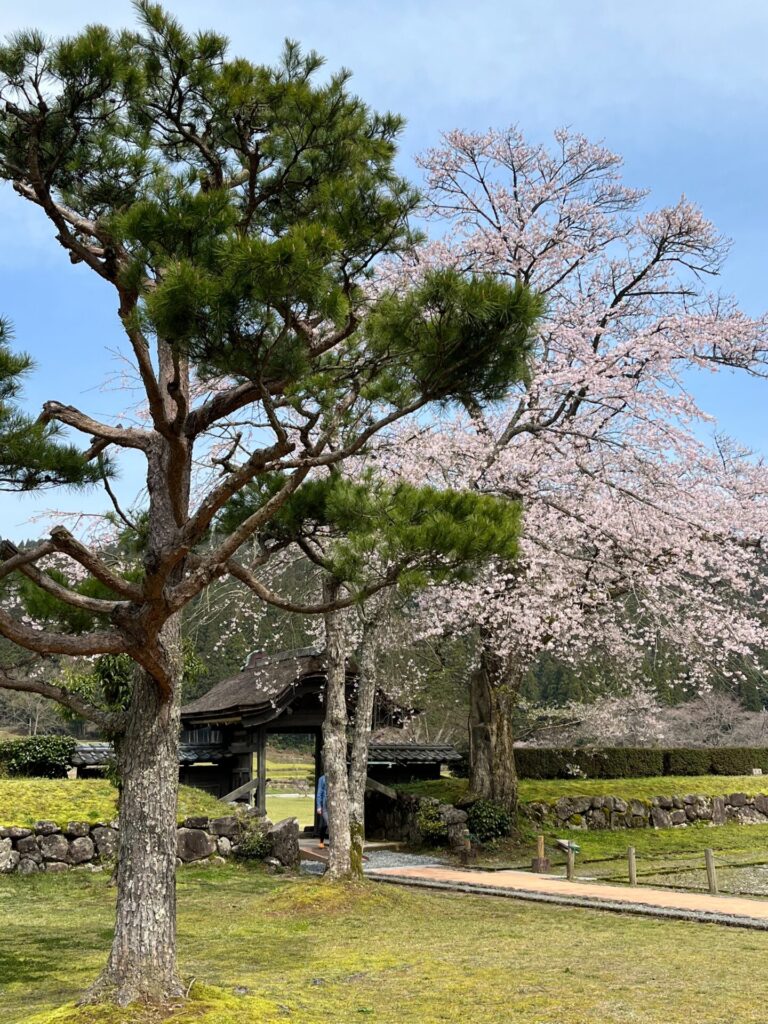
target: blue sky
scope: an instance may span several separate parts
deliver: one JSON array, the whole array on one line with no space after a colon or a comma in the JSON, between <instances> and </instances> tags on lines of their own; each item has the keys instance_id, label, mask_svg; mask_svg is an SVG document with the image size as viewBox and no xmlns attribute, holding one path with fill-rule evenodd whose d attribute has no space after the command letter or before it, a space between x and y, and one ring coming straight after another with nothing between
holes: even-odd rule
<instances>
[{"instance_id":1,"label":"blue sky","mask_svg":"<svg viewBox=\"0 0 768 1024\"><path fill-rule=\"evenodd\" d=\"M469 3L452 0L221 0L217 3L179 0L169 6L189 28L215 28L231 36L234 51L256 61L273 62L286 35L326 55L330 69L346 66L354 73L353 87L373 107L398 111L408 119L401 155L401 171L415 176L412 157L450 127L480 129L517 122L530 137L544 140L556 126L569 125L623 154L627 181L651 189L654 205L672 202L685 192L735 244L722 279L723 288L735 294L746 311L755 315L768 307L766 245L768 222L768 61L768 5L755 0L644 0L643 4L600 0L475 0ZM39 366L26 391L31 410L52 397L107 416L128 404L118 392L102 389L103 380L121 369L112 353L120 347L113 294L82 267L71 267L42 217L5 187L0 187L0 311L15 321L18 345L33 354ZM696 380L696 391L704 407L717 416L722 428L761 451L768 451L767 383L722 374ZM92 20L125 27L135 20L129 0L28 1L19 5L0 4L0 35L32 25L51 35L69 34ZM36 535L42 527L25 522L48 507L94 510L102 501L82 496L27 498L0 494L0 533L16 539ZM128 498L139 482L136 465L126 468L120 488Z\"/></svg>"}]
</instances>

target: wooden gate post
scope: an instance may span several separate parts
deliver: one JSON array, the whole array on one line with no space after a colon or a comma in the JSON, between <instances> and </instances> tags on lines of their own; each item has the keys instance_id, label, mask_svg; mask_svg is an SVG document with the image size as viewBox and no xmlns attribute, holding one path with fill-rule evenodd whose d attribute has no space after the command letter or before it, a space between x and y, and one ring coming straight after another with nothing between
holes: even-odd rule
<instances>
[{"instance_id":1,"label":"wooden gate post","mask_svg":"<svg viewBox=\"0 0 768 1024\"><path fill-rule=\"evenodd\" d=\"M548 873L550 870L550 862L545 853L545 842L544 835L537 835L537 850L536 855L533 859L532 864L532 871L536 873Z\"/></svg>"},{"instance_id":2,"label":"wooden gate post","mask_svg":"<svg viewBox=\"0 0 768 1024\"><path fill-rule=\"evenodd\" d=\"M718 889L716 869L713 850L710 848L705 849L705 859L708 882L708 886L710 894L718 894Z\"/></svg>"},{"instance_id":3,"label":"wooden gate post","mask_svg":"<svg viewBox=\"0 0 768 1024\"><path fill-rule=\"evenodd\" d=\"M262 816L266 814L266 738L266 727L260 726L257 731L257 774L258 784L256 805L258 814Z\"/></svg>"},{"instance_id":4,"label":"wooden gate post","mask_svg":"<svg viewBox=\"0 0 768 1024\"><path fill-rule=\"evenodd\" d=\"M627 850L629 881L630 886L637 886L636 860L636 852L634 847L630 846Z\"/></svg>"}]
</instances>

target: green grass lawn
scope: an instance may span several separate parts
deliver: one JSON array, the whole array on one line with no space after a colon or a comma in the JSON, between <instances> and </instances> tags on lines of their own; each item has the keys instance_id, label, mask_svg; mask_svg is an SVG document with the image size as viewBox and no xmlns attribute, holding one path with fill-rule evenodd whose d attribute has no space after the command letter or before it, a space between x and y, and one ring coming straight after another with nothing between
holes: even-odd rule
<instances>
[{"instance_id":1,"label":"green grass lawn","mask_svg":"<svg viewBox=\"0 0 768 1024\"><path fill-rule=\"evenodd\" d=\"M669 776L614 780L616 779L520 780L520 800L527 802L538 801L551 802L563 796L587 795L592 796L614 795L627 799L650 799L655 796L668 796L694 794L708 796L718 796L738 792L755 795L768 793L768 776L736 776L710 775L706 776Z\"/></svg>"},{"instance_id":2,"label":"green grass lawn","mask_svg":"<svg viewBox=\"0 0 768 1024\"><path fill-rule=\"evenodd\" d=\"M634 846L639 857L648 858L701 853L708 847L732 854L752 853L768 861L768 825L748 825L730 824L719 826L697 823L681 828L655 829L650 828L612 831L550 830L549 835L573 838L581 847L580 859L592 861L624 856L629 845Z\"/></svg>"},{"instance_id":3,"label":"green grass lawn","mask_svg":"<svg viewBox=\"0 0 768 1024\"><path fill-rule=\"evenodd\" d=\"M530 904L507 899L424 893L368 884L354 889L307 879L276 878L235 866L216 869L185 869L179 873L179 944L181 971L191 987L192 1002L167 1017L176 1024L350 1024L366 1019L381 1024L429 1024L482 1021L486 1024L720 1024L765 1024L768 980L759 968L768 954L768 933ZM0 880L0 998L4 1024L151 1024L167 1019L151 1011L76 1007L72 1003L104 963L111 935L115 893L101 876L69 875Z\"/></svg>"},{"instance_id":4,"label":"green grass lawn","mask_svg":"<svg viewBox=\"0 0 768 1024\"><path fill-rule=\"evenodd\" d=\"M555 838L574 840L581 848L576 857L576 876L611 882L628 882L627 849L631 844L636 849L638 884L705 891L707 887L704 849L714 849L720 892L768 896L768 825L738 825L710 826L698 823L683 828L604 831L588 831L548 828L544 832L553 873L565 875L565 854L555 846ZM493 870L505 868L530 868L535 851L534 828L524 827L521 834L510 840L503 840L481 850L476 863L478 867Z\"/></svg>"},{"instance_id":5,"label":"green grass lawn","mask_svg":"<svg viewBox=\"0 0 768 1024\"><path fill-rule=\"evenodd\" d=\"M116 791L109 781L96 779L83 780L14 778L0 780L0 825L30 826L39 820L52 820L63 826L69 821L108 822L116 816ZM267 794L267 814L274 822L289 817L298 817L301 827L314 821L314 796L295 797ZM231 813L231 809L201 790L183 785L179 791L178 821L190 815L207 815L214 817Z\"/></svg>"},{"instance_id":6,"label":"green grass lawn","mask_svg":"<svg viewBox=\"0 0 768 1024\"><path fill-rule=\"evenodd\" d=\"M116 790L109 781L101 779L60 779L0 778L0 825L30 826L39 820L52 820L63 826L69 821L108 822L116 816ZM190 815L220 816L229 813L229 809L204 791L183 785L179 791L178 820Z\"/></svg>"},{"instance_id":7,"label":"green grass lawn","mask_svg":"<svg viewBox=\"0 0 768 1024\"><path fill-rule=\"evenodd\" d=\"M546 830L548 853L555 873L565 874L565 856L554 847L554 838L573 839L581 848L576 858L577 875L604 881L628 881L627 849L631 844L636 849L638 883L684 889L707 890L704 850L711 847L715 852L721 892L768 895L768 825L737 825L711 826L696 824L678 829L647 829L612 831L592 831ZM496 868L506 866L529 867L534 851L534 840L529 834L522 843L502 844L496 849L481 855L479 865ZM745 871L744 868L762 865L758 870Z\"/></svg>"},{"instance_id":8,"label":"green grass lawn","mask_svg":"<svg viewBox=\"0 0 768 1024\"><path fill-rule=\"evenodd\" d=\"M695 794L707 796L718 796L738 792L755 795L768 793L768 776L673 776L615 779L519 780L519 798L521 802L541 802L552 803L564 796L617 796L627 799L650 799L655 796L667 796ZM466 794L467 780L444 777L439 779L400 785L396 788L419 795L430 796L449 802L457 802Z\"/></svg>"},{"instance_id":9,"label":"green grass lawn","mask_svg":"<svg viewBox=\"0 0 768 1024\"><path fill-rule=\"evenodd\" d=\"M266 800L266 811L269 818L274 822L290 817L297 817L301 828L314 823L314 800L313 796L294 797L268 793Z\"/></svg>"}]
</instances>

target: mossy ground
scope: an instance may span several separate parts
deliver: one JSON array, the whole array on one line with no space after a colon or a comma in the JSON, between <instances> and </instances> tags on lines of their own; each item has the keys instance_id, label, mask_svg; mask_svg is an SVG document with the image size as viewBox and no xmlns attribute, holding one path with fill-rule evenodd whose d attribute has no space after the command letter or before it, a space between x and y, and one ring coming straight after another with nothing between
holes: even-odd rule
<instances>
[{"instance_id":1,"label":"mossy ground","mask_svg":"<svg viewBox=\"0 0 768 1024\"><path fill-rule=\"evenodd\" d=\"M671 776L622 779L519 780L519 798L521 802L537 802L552 803L563 797L610 795L628 799L650 800L654 796L680 796L691 794L714 796L740 792L750 795L768 794L768 776ZM439 779L399 785L397 789L454 803L466 796L467 780L443 777Z\"/></svg>"},{"instance_id":2,"label":"mossy ground","mask_svg":"<svg viewBox=\"0 0 768 1024\"><path fill-rule=\"evenodd\" d=\"M748 963L761 964L768 953L768 934L725 928L519 903L514 900L416 892L375 885L335 886L309 879L272 878L254 870L235 866L217 869L185 869L179 876L179 939L181 971L191 985L191 1001L164 1014L140 1009L75 1008L74 1001L103 964L111 934L114 894L101 876L47 876L0 880L0 997L4 1024L187 1024L348 1024L362 1019L391 1024L481 1021L491 1024L625 1024L636 1021L645 1024L725 1024L766 1021L768 981L759 969L750 972L749 985L739 983Z\"/></svg>"},{"instance_id":3,"label":"mossy ground","mask_svg":"<svg viewBox=\"0 0 768 1024\"><path fill-rule=\"evenodd\" d=\"M117 814L116 790L109 781L101 779L64 779L0 778L0 825L29 826L40 820L52 820L61 825L73 820L91 822L112 820ZM270 792L267 798L267 814L275 821L292 816L298 817L301 826L312 823L314 812L314 796L292 797ZM219 816L230 813L230 809L203 791L192 787L182 786L179 794L178 819L193 815Z\"/></svg>"},{"instance_id":4,"label":"mossy ground","mask_svg":"<svg viewBox=\"0 0 768 1024\"><path fill-rule=\"evenodd\" d=\"M69 821L108 822L117 815L117 791L109 781L101 779L72 779L2 778L0 782L0 825L12 825L29 826L40 820L52 820L63 826ZM228 808L202 790L182 786L179 793L178 814L179 821L189 815L204 815L217 816L228 813Z\"/></svg>"}]
</instances>

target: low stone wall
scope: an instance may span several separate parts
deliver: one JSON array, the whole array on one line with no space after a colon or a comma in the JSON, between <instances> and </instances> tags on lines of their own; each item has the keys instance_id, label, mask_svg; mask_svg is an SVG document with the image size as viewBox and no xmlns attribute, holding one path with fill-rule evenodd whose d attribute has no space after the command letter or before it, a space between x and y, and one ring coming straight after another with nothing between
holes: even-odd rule
<instances>
[{"instance_id":1,"label":"low stone wall","mask_svg":"<svg viewBox=\"0 0 768 1024\"><path fill-rule=\"evenodd\" d=\"M419 811L424 804L435 806L438 817L446 827L449 847L461 850L465 843L467 812L450 804L445 804L433 799L416 796L392 790L385 792L385 786L379 791L367 793L365 807L367 837L371 839L384 839L403 842L414 846L422 843L422 837L419 827Z\"/></svg>"},{"instance_id":2,"label":"low stone wall","mask_svg":"<svg viewBox=\"0 0 768 1024\"><path fill-rule=\"evenodd\" d=\"M105 823L69 822L63 829L51 821L39 821L32 827L0 827L0 873L16 872L26 875L42 872L61 872L73 869L103 871L103 864L116 856L119 839L119 822ZM233 814L219 818L189 817L177 828L177 865L206 862L223 864L226 858L236 854L247 816ZM263 819L268 843L267 857L273 858L286 867L297 867L299 860L299 828L297 819L289 818L275 824Z\"/></svg>"},{"instance_id":3,"label":"low stone wall","mask_svg":"<svg viewBox=\"0 0 768 1024\"><path fill-rule=\"evenodd\" d=\"M577 797L562 797L553 804L533 802L522 806L523 812L537 824L549 824L566 828L596 830L607 829L683 827L698 821L719 825L731 822L743 824L768 824L768 795L749 796L743 793L734 793L728 795L709 797L692 794L684 796L658 796L648 800L631 799L627 800L613 796Z\"/></svg>"},{"instance_id":4,"label":"low stone wall","mask_svg":"<svg viewBox=\"0 0 768 1024\"><path fill-rule=\"evenodd\" d=\"M694 794L674 797L660 796L647 800L632 799L626 800L616 796L564 797L553 803L535 802L520 805L520 811L537 825L582 830L684 827L697 821L718 825L732 822L742 824L768 824L768 795L749 796L742 792L708 798ZM460 845L460 838L466 826L467 815L463 809L425 798L396 791L368 793L366 797L366 830L369 837L402 841L411 845L419 845L422 841L418 825L420 807L426 802L437 806L439 815L446 824L453 845Z\"/></svg>"},{"instance_id":5,"label":"low stone wall","mask_svg":"<svg viewBox=\"0 0 768 1024\"><path fill-rule=\"evenodd\" d=\"M365 825L367 838L403 842L416 846L421 840L417 821L422 798L394 790L394 797L378 791L365 793Z\"/></svg>"}]
</instances>

